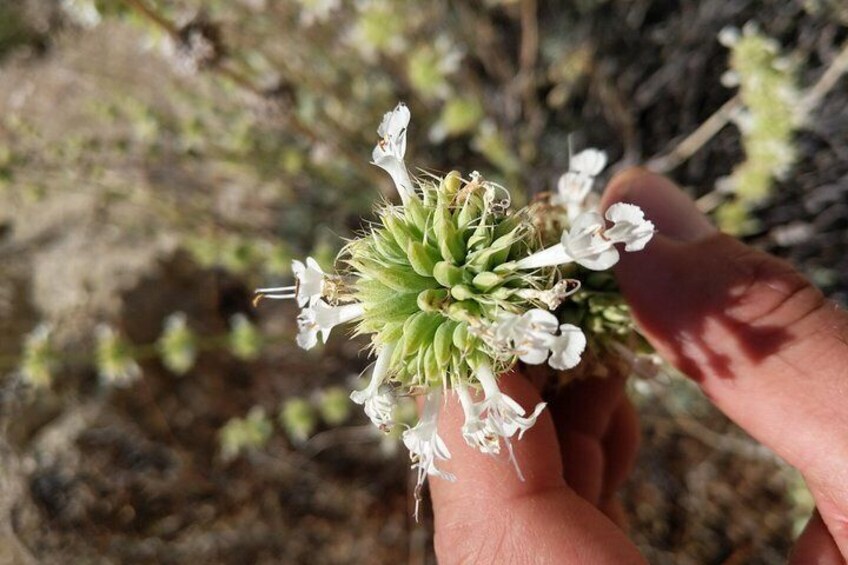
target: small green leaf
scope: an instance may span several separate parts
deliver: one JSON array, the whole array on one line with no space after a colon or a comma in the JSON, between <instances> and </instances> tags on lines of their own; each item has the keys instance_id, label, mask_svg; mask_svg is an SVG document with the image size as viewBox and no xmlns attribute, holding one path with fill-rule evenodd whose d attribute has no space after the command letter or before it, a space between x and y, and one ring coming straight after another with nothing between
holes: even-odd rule
<instances>
[{"instance_id":1,"label":"small green leaf","mask_svg":"<svg viewBox=\"0 0 848 565\"><path fill-rule=\"evenodd\" d=\"M435 334L433 346L436 360L441 368L445 368L449 363L453 344L452 339L457 323L450 320L446 320L440 325Z\"/></svg>"},{"instance_id":2,"label":"small green leaf","mask_svg":"<svg viewBox=\"0 0 848 565\"><path fill-rule=\"evenodd\" d=\"M448 290L443 288L439 289L430 289L420 292L417 298L417 305L420 310L426 312L437 312L441 310L448 297Z\"/></svg>"},{"instance_id":3,"label":"small green leaf","mask_svg":"<svg viewBox=\"0 0 848 565\"><path fill-rule=\"evenodd\" d=\"M411 293L396 293L379 302L370 302L365 305L366 313L364 324L372 320L381 325L399 321L404 321L410 315L419 311L417 300L418 295ZM380 331L382 327L377 327L370 330L373 331Z\"/></svg>"},{"instance_id":4,"label":"small green leaf","mask_svg":"<svg viewBox=\"0 0 848 565\"><path fill-rule=\"evenodd\" d=\"M497 239L513 231L524 223L524 219L521 214L513 214L508 217L501 220L495 228L494 233L494 238Z\"/></svg>"},{"instance_id":5,"label":"small green leaf","mask_svg":"<svg viewBox=\"0 0 848 565\"><path fill-rule=\"evenodd\" d=\"M425 278L410 269L405 269L398 266L393 266L389 267L377 264L367 265L364 263L359 263L355 265L361 272L377 280L388 288L400 292L412 292L417 293L424 289L433 287L433 283L432 279Z\"/></svg>"},{"instance_id":6,"label":"small green leaf","mask_svg":"<svg viewBox=\"0 0 848 565\"><path fill-rule=\"evenodd\" d=\"M440 285L449 288L453 286L464 282L464 274L462 269L453 265L446 261L441 261L436 263L433 270L433 276Z\"/></svg>"},{"instance_id":7,"label":"small green leaf","mask_svg":"<svg viewBox=\"0 0 848 565\"><path fill-rule=\"evenodd\" d=\"M402 366L405 366L405 344L407 336L404 332L398 341L394 351L393 350L390 362L390 366L395 369Z\"/></svg>"},{"instance_id":8,"label":"small green leaf","mask_svg":"<svg viewBox=\"0 0 848 565\"><path fill-rule=\"evenodd\" d=\"M449 198L454 197L461 187L462 183L461 174L457 171L454 170L449 172L441 181L439 192Z\"/></svg>"},{"instance_id":9,"label":"small green leaf","mask_svg":"<svg viewBox=\"0 0 848 565\"><path fill-rule=\"evenodd\" d=\"M432 342L433 336L444 319L440 314L424 312L420 312L411 316L406 322L404 326L404 354L409 355L415 352L422 347Z\"/></svg>"},{"instance_id":10,"label":"small green leaf","mask_svg":"<svg viewBox=\"0 0 848 565\"><path fill-rule=\"evenodd\" d=\"M477 320L480 316L480 305L476 302L472 300L467 300L459 302L455 302L450 305L447 312L450 318L456 321L471 322Z\"/></svg>"},{"instance_id":11,"label":"small green leaf","mask_svg":"<svg viewBox=\"0 0 848 565\"><path fill-rule=\"evenodd\" d=\"M381 344L388 344L398 342L401 338L403 334L404 322L395 322L393 323L385 324L379 331L378 336Z\"/></svg>"},{"instance_id":12,"label":"small green leaf","mask_svg":"<svg viewBox=\"0 0 848 565\"><path fill-rule=\"evenodd\" d=\"M448 210L443 207L439 207L436 212L434 222L434 230L441 254L444 259L455 264L462 262L465 257L465 245L463 239L462 234L458 232L455 226Z\"/></svg>"},{"instance_id":13,"label":"small green leaf","mask_svg":"<svg viewBox=\"0 0 848 565\"><path fill-rule=\"evenodd\" d=\"M464 203L457 217L457 222L460 230L466 230L473 221L479 218L480 211L482 210L482 199L477 195L470 195Z\"/></svg>"},{"instance_id":14,"label":"small green leaf","mask_svg":"<svg viewBox=\"0 0 848 565\"><path fill-rule=\"evenodd\" d=\"M452 340L454 347L458 350L463 352L467 351L468 341L469 336L468 333L468 325L464 323L459 323L455 328L452 335Z\"/></svg>"},{"instance_id":15,"label":"small green leaf","mask_svg":"<svg viewBox=\"0 0 848 565\"><path fill-rule=\"evenodd\" d=\"M477 250L488 246L492 241L492 229L487 223L489 220L489 214L484 213L481 216L479 221L467 243L467 247L470 251Z\"/></svg>"},{"instance_id":16,"label":"small green leaf","mask_svg":"<svg viewBox=\"0 0 848 565\"><path fill-rule=\"evenodd\" d=\"M486 248L471 254L466 263L466 267L477 273L487 270L491 266L495 266L499 265L508 257L510 248L517 240L517 236L519 228L515 228L514 230L507 234L498 238L490 246Z\"/></svg>"},{"instance_id":17,"label":"small green leaf","mask_svg":"<svg viewBox=\"0 0 848 565\"><path fill-rule=\"evenodd\" d=\"M426 348L426 352L424 355L424 359L423 366L425 378L428 383L437 384L441 382L442 376L442 371L436 358L434 348L431 346Z\"/></svg>"},{"instance_id":18,"label":"small green leaf","mask_svg":"<svg viewBox=\"0 0 848 565\"><path fill-rule=\"evenodd\" d=\"M426 231L428 214L422 201L417 197L415 198L409 198L404 208L406 216L422 233Z\"/></svg>"},{"instance_id":19,"label":"small green leaf","mask_svg":"<svg viewBox=\"0 0 848 565\"><path fill-rule=\"evenodd\" d=\"M515 294L518 289L516 289L505 287L501 287L489 292L489 296L494 300L507 300Z\"/></svg>"},{"instance_id":20,"label":"small green leaf","mask_svg":"<svg viewBox=\"0 0 848 565\"><path fill-rule=\"evenodd\" d=\"M417 241L410 241L407 247L407 253L410 264L415 272L420 275L426 277L432 276L433 270L437 259L433 258L436 255L435 250Z\"/></svg>"},{"instance_id":21,"label":"small green leaf","mask_svg":"<svg viewBox=\"0 0 848 565\"><path fill-rule=\"evenodd\" d=\"M413 237L403 220L393 212L389 210L382 218L382 222L397 244L401 249L405 249Z\"/></svg>"},{"instance_id":22,"label":"small green leaf","mask_svg":"<svg viewBox=\"0 0 848 565\"><path fill-rule=\"evenodd\" d=\"M474 298L475 294L468 286L464 285L454 285L450 290L451 295L454 299L462 301L465 300L470 300Z\"/></svg>"},{"instance_id":23,"label":"small green leaf","mask_svg":"<svg viewBox=\"0 0 848 565\"><path fill-rule=\"evenodd\" d=\"M504 280L501 276L489 271L478 273L473 279L472 284L478 289L487 292L491 290L498 285L504 282Z\"/></svg>"},{"instance_id":24,"label":"small green leaf","mask_svg":"<svg viewBox=\"0 0 848 565\"><path fill-rule=\"evenodd\" d=\"M406 260L406 255L397 244L394 240L393 236L384 230L380 230L374 234L373 238L374 248L382 257L393 262L403 264Z\"/></svg>"}]
</instances>

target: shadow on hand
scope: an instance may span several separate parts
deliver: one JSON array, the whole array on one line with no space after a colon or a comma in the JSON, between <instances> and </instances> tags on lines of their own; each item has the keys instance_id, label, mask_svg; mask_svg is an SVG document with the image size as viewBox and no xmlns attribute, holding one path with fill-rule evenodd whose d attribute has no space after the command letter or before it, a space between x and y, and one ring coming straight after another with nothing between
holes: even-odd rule
<instances>
[{"instance_id":1,"label":"shadow on hand","mask_svg":"<svg viewBox=\"0 0 848 565\"><path fill-rule=\"evenodd\" d=\"M736 376L740 361L755 365L777 352L802 329L797 323L824 303L822 295L808 284L789 264L751 248L726 235L717 234L700 241L680 243L658 235L644 252L623 257L618 272L620 284L642 329L681 370L697 381L701 381L708 372L724 380Z\"/></svg>"}]
</instances>

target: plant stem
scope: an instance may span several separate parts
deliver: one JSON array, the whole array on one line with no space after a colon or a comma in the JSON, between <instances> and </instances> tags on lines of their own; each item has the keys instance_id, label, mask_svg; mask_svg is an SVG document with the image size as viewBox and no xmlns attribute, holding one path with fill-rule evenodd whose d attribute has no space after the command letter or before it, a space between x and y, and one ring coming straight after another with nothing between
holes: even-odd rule
<instances>
[{"instance_id":1,"label":"plant stem","mask_svg":"<svg viewBox=\"0 0 848 565\"><path fill-rule=\"evenodd\" d=\"M833 88L848 70L848 40L842 47L840 52L831 63L816 83L810 88L806 92L802 98L799 107L799 111L804 118L813 108L819 104L822 100Z\"/></svg>"},{"instance_id":2,"label":"plant stem","mask_svg":"<svg viewBox=\"0 0 848 565\"><path fill-rule=\"evenodd\" d=\"M734 112L742 107L741 97L737 94L726 102L694 131L681 141L669 152L664 155L651 158L645 165L649 170L662 174L666 174L686 161L699 150L721 130L728 124Z\"/></svg>"}]
</instances>

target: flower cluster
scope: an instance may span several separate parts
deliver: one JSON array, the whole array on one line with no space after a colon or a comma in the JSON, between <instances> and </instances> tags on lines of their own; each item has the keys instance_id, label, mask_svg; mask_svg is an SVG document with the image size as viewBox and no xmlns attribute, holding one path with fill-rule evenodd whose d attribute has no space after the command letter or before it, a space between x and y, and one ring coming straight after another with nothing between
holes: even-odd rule
<instances>
[{"instance_id":1,"label":"flower cluster","mask_svg":"<svg viewBox=\"0 0 848 565\"><path fill-rule=\"evenodd\" d=\"M732 27L724 28L718 36L719 41L730 50L730 68L722 77L723 85L733 88L738 87L738 94L743 104L733 117L742 135L742 143L746 157L745 161L736 166L731 176L722 180L719 187L735 196L718 210L717 218L722 229L739 234L754 228L749 210L769 196L775 179L781 179L788 173L796 159L796 150L793 143L793 135L804 119L801 97L797 83L797 69L789 58L781 56L779 43L763 34L753 22L749 22L740 30Z\"/></svg>"},{"instance_id":2,"label":"flower cluster","mask_svg":"<svg viewBox=\"0 0 848 565\"><path fill-rule=\"evenodd\" d=\"M513 462L511 439L520 438L535 423L545 405L541 402L529 414L498 387L497 377L520 361L566 371L579 365L588 339L577 324L561 323L556 311L581 291L580 273L606 270L617 262L621 252L641 251L654 234L654 226L634 204L613 204L603 215L587 203L594 180L606 163L605 154L592 148L574 156L553 200L565 227L552 242L535 226L532 209L511 210L509 191L474 171L466 180L455 170L442 177L411 178L404 159L410 111L402 103L386 114L378 130L380 138L371 159L392 177L402 204L381 206L373 228L347 244L339 257L340 271L328 275L312 258L293 264L296 281L293 286L258 289L257 298L295 299L300 306L298 344L307 349L326 339L335 326L354 321L357 334L371 335L371 345L376 357L368 386L350 395L379 429L390 430L395 423L394 410L399 394L425 396L421 420L402 435L418 474L419 487L430 474L449 480L456 478L439 467L451 455L437 431L438 406L445 394L457 396L466 416L461 433L468 445L490 455L506 450Z\"/></svg>"},{"instance_id":3,"label":"flower cluster","mask_svg":"<svg viewBox=\"0 0 848 565\"><path fill-rule=\"evenodd\" d=\"M52 375L55 369L56 357L52 342L52 328L47 324L42 323L35 327L24 339L23 355L19 373L23 382L36 389L49 388L53 380Z\"/></svg>"},{"instance_id":4,"label":"flower cluster","mask_svg":"<svg viewBox=\"0 0 848 565\"><path fill-rule=\"evenodd\" d=\"M120 388L127 387L142 377L142 369L133 356L130 344L117 332L110 326L106 324L99 324L96 329L96 355L99 377L103 384Z\"/></svg>"},{"instance_id":5,"label":"flower cluster","mask_svg":"<svg viewBox=\"0 0 848 565\"><path fill-rule=\"evenodd\" d=\"M175 312L166 318L162 334L157 341L157 349L165 366L176 375L184 375L194 366L197 356L197 350L196 337L188 324L187 316L182 312Z\"/></svg>"}]
</instances>

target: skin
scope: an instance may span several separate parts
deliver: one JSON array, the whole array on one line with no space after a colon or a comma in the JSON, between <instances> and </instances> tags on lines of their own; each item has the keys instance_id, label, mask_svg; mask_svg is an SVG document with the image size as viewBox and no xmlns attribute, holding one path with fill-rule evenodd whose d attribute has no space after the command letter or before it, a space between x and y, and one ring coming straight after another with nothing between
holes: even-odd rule
<instances>
[{"instance_id":1,"label":"skin","mask_svg":"<svg viewBox=\"0 0 848 565\"><path fill-rule=\"evenodd\" d=\"M842 564L848 554L848 411L844 407L848 392L848 313L827 300L784 261L752 249L716 230L683 192L668 180L637 168L614 177L604 195L602 208L620 201L638 204L659 231L643 253L623 253L615 274L640 326L657 351L696 381L708 399L741 427L801 471L816 501L816 510L790 556L790 563ZM622 378L579 382L560 393L521 441L513 441L516 458L527 480L521 482L506 458L487 457L466 446L461 436L462 409L452 396L440 414L439 429L453 457L442 466L459 477L457 483L435 480L430 483L435 517L435 546L440 563L644 563L643 559L625 534L626 519L614 495L632 469L639 440L637 415L624 394ZM520 374L502 376L500 387L529 411L541 400L536 389Z\"/></svg>"}]
</instances>

